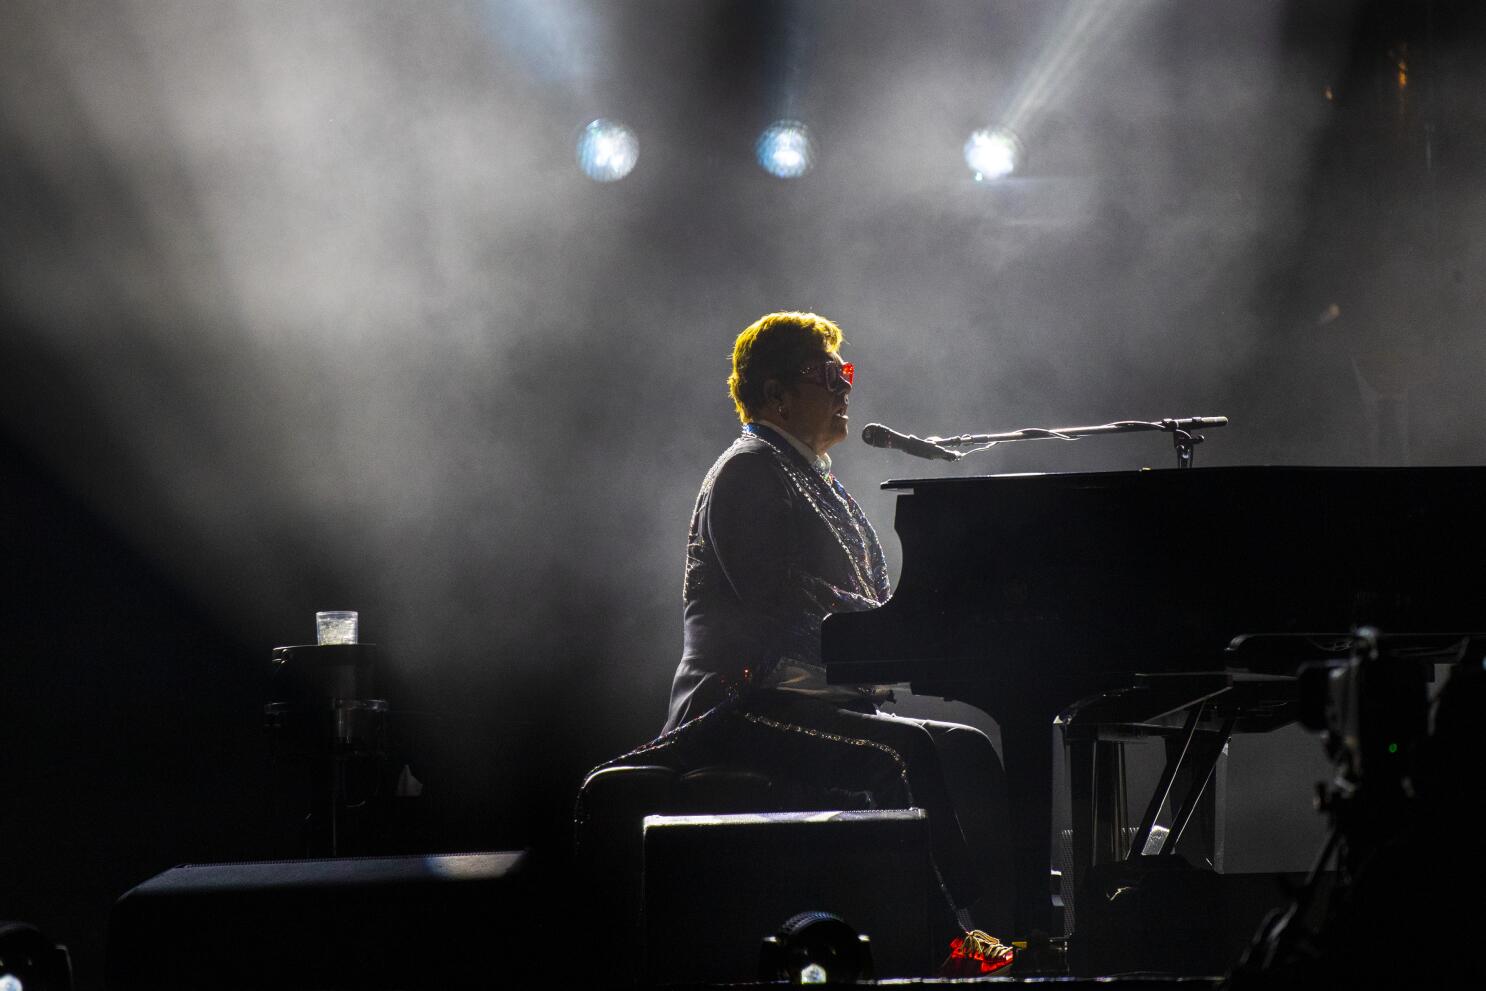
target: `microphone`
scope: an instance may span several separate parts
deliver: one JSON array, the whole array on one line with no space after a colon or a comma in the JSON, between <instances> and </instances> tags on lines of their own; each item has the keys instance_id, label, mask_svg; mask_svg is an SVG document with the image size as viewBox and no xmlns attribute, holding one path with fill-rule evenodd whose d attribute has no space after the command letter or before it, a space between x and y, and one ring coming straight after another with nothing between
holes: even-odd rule
<instances>
[{"instance_id":1,"label":"microphone","mask_svg":"<svg viewBox=\"0 0 1486 991\"><path fill-rule=\"evenodd\" d=\"M863 427L862 440L870 446L893 449L921 458L955 461L960 458L961 454L915 436L899 433L879 423L873 423Z\"/></svg>"},{"instance_id":2,"label":"microphone","mask_svg":"<svg viewBox=\"0 0 1486 991\"><path fill-rule=\"evenodd\" d=\"M1207 417L1194 417L1169 419L1160 421L1163 426L1171 425L1184 430L1223 427L1229 423L1227 416L1209 416Z\"/></svg>"}]
</instances>

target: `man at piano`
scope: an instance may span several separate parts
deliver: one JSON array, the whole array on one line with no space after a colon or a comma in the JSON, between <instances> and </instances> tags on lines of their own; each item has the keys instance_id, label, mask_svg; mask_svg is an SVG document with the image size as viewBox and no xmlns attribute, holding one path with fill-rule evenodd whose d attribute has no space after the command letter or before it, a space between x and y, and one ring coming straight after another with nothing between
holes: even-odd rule
<instances>
[{"instance_id":1,"label":"man at piano","mask_svg":"<svg viewBox=\"0 0 1486 991\"><path fill-rule=\"evenodd\" d=\"M821 622L828 613L864 610L885 603L891 590L883 551L870 521L832 472L828 450L846 438L855 367L841 358L842 332L836 324L813 313L781 312L765 315L736 338L728 385L743 431L705 475L690 524L684 574L684 652L675 675L665 733L655 745L672 748L684 763L732 763L813 786L867 794L876 807L917 805L929 816L933 854L946 896L961 928L1006 932L1011 902L1003 768L990 739L972 726L894 716L879 708L893 698L888 690L827 685L820 655Z\"/></svg>"}]
</instances>

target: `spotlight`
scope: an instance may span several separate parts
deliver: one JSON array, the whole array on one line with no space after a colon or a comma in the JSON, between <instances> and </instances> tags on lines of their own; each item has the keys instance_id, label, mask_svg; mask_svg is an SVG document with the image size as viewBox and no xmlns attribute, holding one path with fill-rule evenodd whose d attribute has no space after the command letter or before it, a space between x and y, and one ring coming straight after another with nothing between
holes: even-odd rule
<instances>
[{"instance_id":1,"label":"spotlight","mask_svg":"<svg viewBox=\"0 0 1486 991\"><path fill-rule=\"evenodd\" d=\"M871 982L875 975L869 938L856 932L854 928L840 917L831 913L815 911L796 914L785 922L777 933L764 939L760 959L760 979L766 981L780 981L795 984L839 984Z\"/></svg>"},{"instance_id":2,"label":"spotlight","mask_svg":"<svg viewBox=\"0 0 1486 991\"><path fill-rule=\"evenodd\" d=\"M588 177L598 182L612 182L622 179L632 171L638 159L639 143L633 131L621 122L601 118L588 123L582 131L577 144L577 158L579 166Z\"/></svg>"},{"instance_id":3,"label":"spotlight","mask_svg":"<svg viewBox=\"0 0 1486 991\"><path fill-rule=\"evenodd\" d=\"M1013 173L1021 163L1021 143L1011 131L1004 129L980 129L971 134L963 149L966 162L974 174L975 181L1003 178Z\"/></svg>"},{"instance_id":4,"label":"spotlight","mask_svg":"<svg viewBox=\"0 0 1486 991\"><path fill-rule=\"evenodd\" d=\"M779 120L769 125L761 134L756 145L756 152L759 165L767 172L779 178L796 178L808 172L814 163L814 145L808 128L803 123L793 120Z\"/></svg>"}]
</instances>

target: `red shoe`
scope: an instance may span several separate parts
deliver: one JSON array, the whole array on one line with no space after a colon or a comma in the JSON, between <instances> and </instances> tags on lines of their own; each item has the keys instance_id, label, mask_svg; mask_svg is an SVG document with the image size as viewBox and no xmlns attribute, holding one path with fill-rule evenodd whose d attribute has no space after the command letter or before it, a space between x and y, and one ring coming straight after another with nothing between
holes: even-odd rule
<instances>
[{"instance_id":1,"label":"red shoe","mask_svg":"<svg viewBox=\"0 0 1486 991\"><path fill-rule=\"evenodd\" d=\"M939 968L939 976L948 978L965 977L978 977L1007 972L1013 964L1016 955L1013 947L1001 943L998 939L979 930L973 930L951 941L949 955Z\"/></svg>"}]
</instances>

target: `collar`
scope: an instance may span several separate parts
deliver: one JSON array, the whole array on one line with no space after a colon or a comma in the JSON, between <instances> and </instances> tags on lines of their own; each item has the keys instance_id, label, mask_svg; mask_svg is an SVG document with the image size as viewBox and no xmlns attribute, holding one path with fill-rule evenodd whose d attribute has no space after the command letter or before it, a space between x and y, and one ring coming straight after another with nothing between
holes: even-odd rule
<instances>
[{"instance_id":1,"label":"collar","mask_svg":"<svg viewBox=\"0 0 1486 991\"><path fill-rule=\"evenodd\" d=\"M825 453L818 455L812 449L786 430L774 423L767 421L750 421L749 427L762 427L776 434L792 447L813 467L823 476L829 478L832 465L831 457Z\"/></svg>"}]
</instances>

